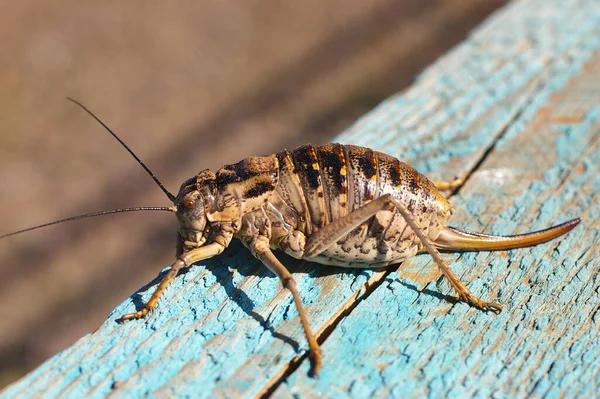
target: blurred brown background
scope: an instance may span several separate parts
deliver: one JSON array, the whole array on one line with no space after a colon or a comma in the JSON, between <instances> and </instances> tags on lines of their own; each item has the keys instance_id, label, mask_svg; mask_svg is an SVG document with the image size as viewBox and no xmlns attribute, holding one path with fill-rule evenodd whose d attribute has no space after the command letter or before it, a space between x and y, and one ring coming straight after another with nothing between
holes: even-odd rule
<instances>
[{"instance_id":1,"label":"blurred brown background","mask_svg":"<svg viewBox=\"0 0 600 399\"><path fill-rule=\"evenodd\" d=\"M474 26L505 1L459 0L419 1L345 0L289 2L271 1L182 1L174 2L110 1L96 2L31 0L0 3L0 234L64 217L113 207L171 205L136 162L95 122L63 97L72 96L88 106L123 138L174 193L182 181L204 168L215 168L248 156L273 152L308 142L324 143L386 97L404 88L419 71L462 40ZM135 213L89 219L0 240L0 387L10 383L81 336L94 330L114 307L173 261L176 220L168 213Z\"/></svg>"}]
</instances>

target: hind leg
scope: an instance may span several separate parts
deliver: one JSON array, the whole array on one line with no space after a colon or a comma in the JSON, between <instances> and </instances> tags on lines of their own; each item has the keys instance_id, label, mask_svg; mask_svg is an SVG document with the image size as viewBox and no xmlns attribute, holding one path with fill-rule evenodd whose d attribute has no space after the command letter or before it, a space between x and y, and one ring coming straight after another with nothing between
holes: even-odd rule
<instances>
[{"instance_id":1,"label":"hind leg","mask_svg":"<svg viewBox=\"0 0 600 399\"><path fill-rule=\"evenodd\" d=\"M427 250L451 285L457 292L460 300L462 300L481 310L490 310L498 313L503 308L500 304L484 301L474 296L450 268L443 259L438 251L414 220L411 214L401 202L389 194L386 194L370 202L352 213L325 226L313 234L306 244L304 252L304 257L313 257L324 251L355 228L372 217L379 211L389 208L391 203L395 206L422 243L425 249Z\"/></svg>"},{"instance_id":2,"label":"hind leg","mask_svg":"<svg viewBox=\"0 0 600 399\"><path fill-rule=\"evenodd\" d=\"M391 200L414 232L418 236L426 250L427 250L451 285L456 290L460 299L470 304L479 309L487 311L492 311L498 314L502 309L502 305L492 302L487 302L475 297L444 261L439 252L427 237L425 236L408 211L399 200L392 198Z\"/></svg>"}]
</instances>

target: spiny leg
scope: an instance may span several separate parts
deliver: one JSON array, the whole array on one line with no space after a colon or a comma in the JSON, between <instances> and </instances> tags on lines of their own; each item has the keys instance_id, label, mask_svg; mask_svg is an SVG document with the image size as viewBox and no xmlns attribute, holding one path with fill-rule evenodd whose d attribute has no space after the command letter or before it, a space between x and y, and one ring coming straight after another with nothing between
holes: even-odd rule
<instances>
[{"instance_id":1,"label":"spiny leg","mask_svg":"<svg viewBox=\"0 0 600 399\"><path fill-rule=\"evenodd\" d=\"M482 310L490 310L498 314L502 309L502 305L492 302L483 301L472 294L446 263L439 252L425 235L421 229L416 223L408 211L399 200L392 198L392 202L421 241L423 245L432 257L444 275L458 294L460 299Z\"/></svg>"},{"instance_id":2,"label":"spiny leg","mask_svg":"<svg viewBox=\"0 0 600 399\"><path fill-rule=\"evenodd\" d=\"M421 229L416 223L408 211L401 202L389 194L385 194L342 218L326 226L314 233L306 244L304 255L306 257L313 257L324 251L355 228L372 217L379 211L384 209L390 205L390 203L394 205L420 240L450 283L453 288L457 291L459 298L480 309L498 312L502 309L502 306L496 303L483 301L473 295L449 267L443 259L438 251L424 234Z\"/></svg>"},{"instance_id":3,"label":"spiny leg","mask_svg":"<svg viewBox=\"0 0 600 399\"><path fill-rule=\"evenodd\" d=\"M187 267L196 262L205 259L210 258L223 252L226 246L218 242L214 242L205 246L191 250L179 256L179 257L163 277L159 285L154 292L149 300L142 309L133 313L123 315L120 320L124 321L143 318L152 310L156 307L160 298L168 286L172 283L180 269Z\"/></svg>"},{"instance_id":4,"label":"spiny leg","mask_svg":"<svg viewBox=\"0 0 600 399\"><path fill-rule=\"evenodd\" d=\"M290 273L286 268L274 255L269 246L269 242L267 238L263 236L259 236L248 243L248 246L255 257L260 260L263 264L277 275L281 281L284 288L287 288L292 294L294 302L299 314L300 318L309 346L310 354L313 361L313 373L315 376L320 372L322 358L321 354L320 347L311 329L300 297L297 290L295 281Z\"/></svg>"},{"instance_id":5,"label":"spiny leg","mask_svg":"<svg viewBox=\"0 0 600 399\"><path fill-rule=\"evenodd\" d=\"M304 250L304 257L311 258L323 252L329 247L380 211L386 207L390 206L391 198L391 194L386 194L373 200L347 215L330 223L312 234L306 244Z\"/></svg>"}]
</instances>

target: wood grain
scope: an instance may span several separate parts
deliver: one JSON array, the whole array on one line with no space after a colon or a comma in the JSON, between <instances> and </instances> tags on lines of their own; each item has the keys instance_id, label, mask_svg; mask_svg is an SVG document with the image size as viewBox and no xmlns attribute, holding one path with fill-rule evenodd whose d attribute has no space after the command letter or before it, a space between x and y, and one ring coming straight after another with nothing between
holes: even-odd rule
<instances>
[{"instance_id":1,"label":"wood grain","mask_svg":"<svg viewBox=\"0 0 600 399\"><path fill-rule=\"evenodd\" d=\"M584 222L564 238L529 249L488 253L450 254L451 265L476 295L502 302L507 309L496 317L453 302L448 284L435 272L428 256L420 256L406 263L400 270L370 271L325 267L279 256L293 271L311 323L323 342L324 366L319 378L309 378L304 338L292 300L277 281L237 243L219 258L198 264L178 277L150 319L119 325L114 321L150 295L153 287L146 287L119 306L101 327L2 392L5 397L58 396L140 396L248 397L271 392L275 397L346 396L521 396L594 396L598 390L598 320L600 276L595 256L600 238L600 180L598 173L600 162L600 4L592 1L571 2L553 10L540 0L515 1L485 23L469 39L422 74L411 88L383 103L335 140L367 146L398 156L434 178L468 175L467 183L452 200L457 210L451 224L479 231L510 234L544 227L579 215Z\"/></svg>"},{"instance_id":2,"label":"wood grain","mask_svg":"<svg viewBox=\"0 0 600 399\"><path fill-rule=\"evenodd\" d=\"M98 124L63 98L70 95L85 103L129 144L171 191L201 168L217 168L248 156L275 152L309 142L323 144L381 101L410 84L415 74L465 38L470 30L506 0L369 0L343 0L288 2L263 0L240 3L187 0L157 3L143 8L135 2L110 1L96 2L36 0L3 4L0 16L0 186L0 234L68 216L117 207L167 205L165 196L133 161ZM0 241L0 363L0 390L100 325L119 302L156 276L159 265L169 265L174 252L175 219L169 214L124 214L112 217L81 220Z\"/></svg>"}]
</instances>

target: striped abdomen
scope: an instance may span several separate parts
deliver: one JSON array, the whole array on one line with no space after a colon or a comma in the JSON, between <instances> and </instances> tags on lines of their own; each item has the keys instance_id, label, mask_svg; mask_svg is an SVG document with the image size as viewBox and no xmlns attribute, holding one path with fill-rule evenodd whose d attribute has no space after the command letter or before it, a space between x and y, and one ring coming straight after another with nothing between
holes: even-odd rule
<instances>
[{"instance_id":1,"label":"striped abdomen","mask_svg":"<svg viewBox=\"0 0 600 399\"><path fill-rule=\"evenodd\" d=\"M277 154L279 162L279 181L277 193L290 208L287 219L289 224L301 231L308 237L315 231L334 220L341 218L372 200L386 193L390 193L402 201L425 232L434 241L452 212L452 207L437 191L430 181L411 167L388 155L358 146L334 144L315 146L309 144L290 151L285 150ZM378 213L376 217L363 224L319 256L313 259L319 263L349 266L382 266L400 261L415 254L420 248L420 242L396 211L387 210Z\"/></svg>"}]
</instances>

